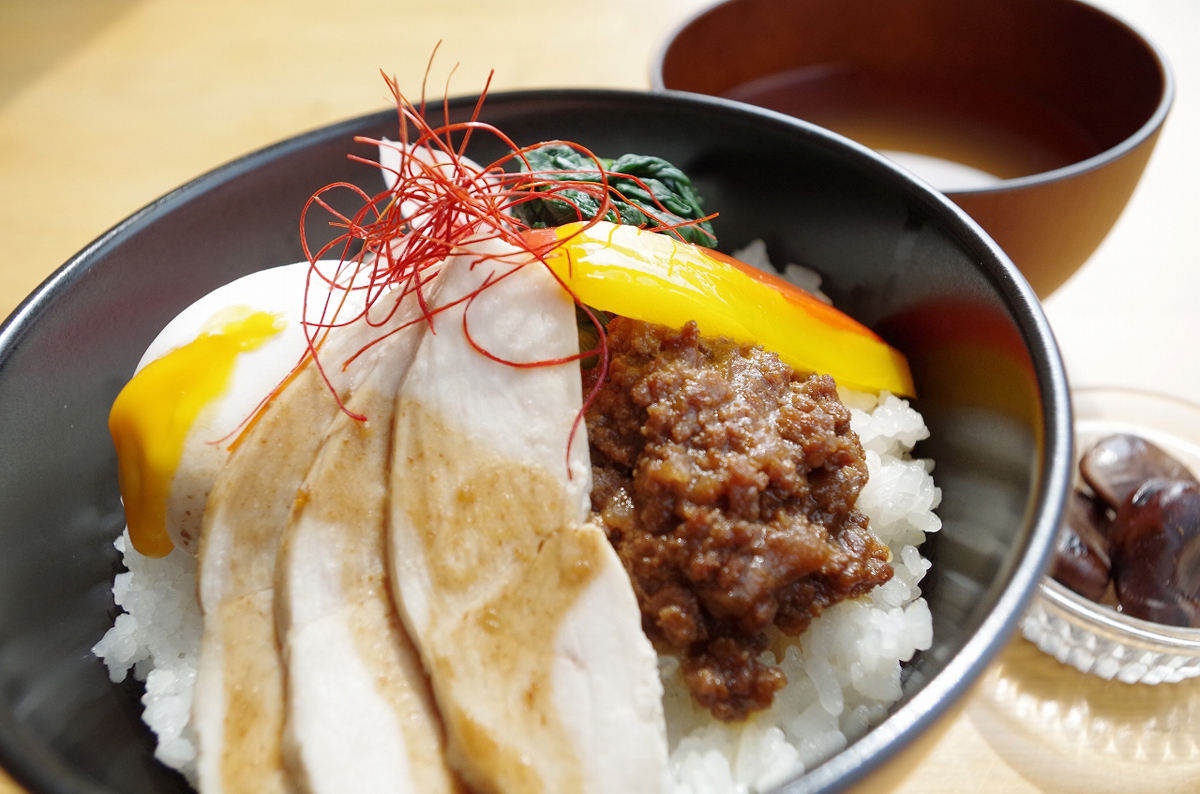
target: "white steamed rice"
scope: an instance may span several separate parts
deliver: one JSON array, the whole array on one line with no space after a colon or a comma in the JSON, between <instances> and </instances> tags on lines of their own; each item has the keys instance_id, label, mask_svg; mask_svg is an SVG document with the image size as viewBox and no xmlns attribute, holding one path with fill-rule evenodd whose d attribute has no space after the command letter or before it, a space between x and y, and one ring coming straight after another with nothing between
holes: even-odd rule
<instances>
[{"instance_id":1,"label":"white steamed rice","mask_svg":"<svg viewBox=\"0 0 1200 794\"><path fill-rule=\"evenodd\" d=\"M789 678L771 708L738 725L721 724L693 703L672 656L659 659L677 794L760 793L833 755L880 721L900 695L901 664L932 643L932 619L918 585L931 564L917 552L927 533L939 530L941 522L933 513L941 497L931 478L932 462L910 459L911 446L928 435L922 417L901 398L842 392L866 454L870 478L857 503L869 518L873 532L892 550L894 578L865 597L828 608L799 639L778 637L770 654ZM158 736L157 759L195 781L195 746L189 723L202 626L195 593L195 559L177 549L163 559L149 559L134 551L126 533L115 542L129 570L117 576L113 587L116 603L126 611L92 651L106 662L113 682L122 681L130 671L146 684L144 720Z\"/></svg>"}]
</instances>

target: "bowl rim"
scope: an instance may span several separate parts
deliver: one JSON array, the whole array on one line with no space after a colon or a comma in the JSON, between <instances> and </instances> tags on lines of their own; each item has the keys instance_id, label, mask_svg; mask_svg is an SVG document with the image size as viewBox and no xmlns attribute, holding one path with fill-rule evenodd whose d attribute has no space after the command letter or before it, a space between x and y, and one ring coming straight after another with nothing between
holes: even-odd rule
<instances>
[{"instance_id":1,"label":"bowl rim","mask_svg":"<svg viewBox=\"0 0 1200 794\"><path fill-rule=\"evenodd\" d=\"M1133 133L1117 144L1101 152L1074 163L1034 174L999 180L992 184L966 188L955 188L944 192L951 196L968 196L1000 194L1062 181L1096 170L1123 157L1154 137L1162 128L1173 104L1176 91L1173 71L1162 50L1136 28L1119 16L1083 0L1052 0L1056 2L1078 6L1107 19L1141 45L1151 56L1159 70L1162 86L1158 102L1148 119ZM671 47L683 31L696 21L720 6L735 3L741 0L720 0L694 13L672 29L653 57L651 68L652 89L656 91L673 91L665 86L662 77L664 63Z\"/></svg>"},{"instance_id":2,"label":"bowl rim","mask_svg":"<svg viewBox=\"0 0 1200 794\"><path fill-rule=\"evenodd\" d=\"M1016 631L1050 559L1053 541L1070 485L1072 425L1066 374L1051 328L1032 289L1002 250L965 212L939 192L877 152L833 132L788 115L723 98L684 92L589 88L562 88L488 92L484 109L507 103L618 102L640 106L669 105L748 119L822 145L842 150L851 162L876 170L888 182L958 225L946 233L985 254L975 262L1002 299L1026 345L1037 380L1042 422L1042 460L1030 483L1035 499L1024 538L1025 552L1016 561L992 609L949 661L914 694L894 704L885 720L832 757L779 788L775 794L832 794L864 779L947 714ZM57 294L87 274L96 261L125 239L200 194L216 188L264 164L327 139L342 137L349 141L355 131L396 115L393 107L321 126L259 148L195 177L118 222L59 267L0 324L0 374L29 327L51 308ZM0 709L0 764L33 792L116 794L110 789L82 778L37 743L29 733L15 723L7 709ZM459 95L446 100L451 110L474 103L479 95Z\"/></svg>"},{"instance_id":3,"label":"bowl rim","mask_svg":"<svg viewBox=\"0 0 1200 794\"><path fill-rule=\"evenodd\" d=\"M1090 601L1047 575L1039 584L1038 598L1058 611L1071 614L1088 623L1088 628L1095 634L1097 628L1107 636L1120 635L1121 640L1158 653L1183 654L1200 658L1200 628L1173 626L1137 618L1102 604Z\"/></svg>"}]
</instances>

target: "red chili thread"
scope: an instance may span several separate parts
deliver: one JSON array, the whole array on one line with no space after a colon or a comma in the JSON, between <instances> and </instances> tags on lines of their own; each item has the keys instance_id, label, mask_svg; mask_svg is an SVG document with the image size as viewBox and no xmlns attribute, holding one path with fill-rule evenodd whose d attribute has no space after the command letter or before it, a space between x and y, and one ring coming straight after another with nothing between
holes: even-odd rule
<instances>
[{"instance_id":1,"label":"red chili thread","mask_svg":"<svg viewBox=\"0 0 1200 794\"><path fill-rule=\"evenodd\" d=\"M573 206L585 224L577 234L604 218L623 195L609 181L615 175L647 188L637 176L608 173L599 157L582 145L568 141L548 141L520 147L499 129L479 120L491 82L491 73L467 120L452 122L447 89L443 95L441 124L430 123L425 95L428 67L416 106L404 96L394 78L383 75L397 108L399 142L392 143L359 136L355 142L397 148L401 162L395 169L352 153L350 160L375 166L395 179L392 187L373 195L353 184L338 181L315 192L303 207L300 224L301 245L311 266L304 297L304 324L307 352L292 374L312 359L343 413L361 421L366 418L349 411L327 375L319 351L330 330L363 320L379 328L390 322L402 299L414 296L420 316L371 340L342 363L343 368L370 348L402 329L424 321L435 334L434 316L464 302L463 323L465 339L480 355L504 365L523 368L560 365L598 355L600 374L572 425L572 441L608 370L609 358L605 326L545 261L551 250L565 242L555 238L539 246L525 237L530 228L512 214L512 209L523 202L551 197ZM424 288L451 254L464 251L467 242L502 240L543 265L595 326L599 341L596 349L559 358L526 362L510 361L482 347L471 334L468 317L473 298L525 264L494 278L490 276L476 289L459 299L436 308L430 305ZM555 179L575 171L534 171L526 154L549 143L569 146L594 163L600 182ZM464 152L475 135L489 135L507 148L510 153L484 166L473 167ZM333 216L328 225L344 231L313 252L304 229L310 209L318 208ZM325 199L326 192L349 189L363 204L351 217L337 211ZM595 217L585 220L575 200L562 194L570 189L590 197L601 205ZM669 232L710 218L672 224L643 209L650 221L649 231ZM365 291L364 308L349 317L343 316L351 291ZM310 318L310 287L321 282L326 294L316 316ZM341 249L332 276L324 273L317 263L337 249ZM384 296L395 297L390 310L382 317L372 315L372 310ZM513 254L477 254L470 267ZM505 171L505 167L521 164L525 171ZM656 208L666 214L668 209L654 198Z\"/></svg>"}]
</instances>

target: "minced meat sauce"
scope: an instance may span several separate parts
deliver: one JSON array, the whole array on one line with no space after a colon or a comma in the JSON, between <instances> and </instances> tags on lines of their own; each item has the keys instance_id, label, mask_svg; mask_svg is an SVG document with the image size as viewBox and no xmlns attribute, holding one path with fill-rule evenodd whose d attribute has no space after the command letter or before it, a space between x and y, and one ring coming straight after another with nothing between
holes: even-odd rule
<instances>
[{"instance_id":1,"label":"minced meat sauce","mask_svg":"<svg viewBox=\"0 0 1200 794\"><path fill-rule=\"evenodd\" d=\"M696 700L721 720L731 721L768 706L786 679L781 671L760 661L771 624L790 635L800 634L825 606L862 595L891 578L888 549L868 531L866 518L854 505L868 474L861 446L829 375L801 376L763 349L700 336L694 322L678 330L617 317L608 325L609 373L586 412L594 476L592 505L631 578L641 608L645 631L658 647L680 655L685 680ZM593 387L600 368L585 371L585 389Z\"/></svg>"}]
</instances>

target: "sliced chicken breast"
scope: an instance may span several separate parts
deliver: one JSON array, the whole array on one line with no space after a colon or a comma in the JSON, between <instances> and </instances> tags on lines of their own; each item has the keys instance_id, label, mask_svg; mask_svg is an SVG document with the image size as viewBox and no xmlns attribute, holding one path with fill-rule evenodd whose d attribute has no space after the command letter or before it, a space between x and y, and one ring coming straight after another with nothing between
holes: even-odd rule
<instances>
[{"instance_id":1,"label":"sliced chicken breast","mask_svg":"<svg viewBox=\"0 0 1200 794\"><path fill-rule=\"evenodd\" d=\"M283 726L283 672L276 640L273 591L277 547L300 485L313 461L337 407L316 370L311 364L270 404L222 470L209 497L198 550L198 589L204 624L193 708L193 727L196 735L199 788L203 794L280 794L293 791L284 771L280 745Z\"/></svg>"},{"instance_id":2,"label":"sliced chicken breast","mask_svg":"<svg viewBox=\"0 0 1200 794\"><path fill-rule=\"evenodd\" d=\"M275 605L286 673L285 759L299 790L311 794L447 794L463 790L444 760L443 728L417 654L395 610L385 558L385 518L395 397L426 326L419 324L397 333L378 347L379 363L364 377L345 407L367 418L364 423L344 413L337 415L307 478L281 545Z\"/></svg>"},{"instance_id":3,"label":"sliced chicken breast","mask_svg":"<svg viewBox=\"0 0 1200 794\"><path fill-rule=\"evenodd\" d=\"M311 361L270 401L244 435L220 473L207 500L198 551L198 593L204 624L192 720L197 740L197 770L202 794L275 794L294 790L283 765L284 675L276 632L274 592L278 546L304 482L339 410L330 386L346 401L377 360L379 345L369 347L367 355L354 355L399 325L403 313L390 312L386 296L371 310L391 319L381 325L360 321L333 329L322 346L323 375Z\"/></svg>"},{"instance_id":4,"label":"sliced chicken breast","mask_svg":"<svg viewBox=\"0 0 1200 794\"><path fill-rule=\"evenodd\" d=\"M582 403L578 363L548 363L577 353L574 304L543 266L492 241L447 263L438 304L452 307L437 316L435 330L424 336L398 396L392 457L389 541L397 604L429 674L446 729L450 762L477 793L598 792L662 792L667 780L667 750L655 654L641 630L640 614L626 574L602 531L587 521L591 471L582 423L575 427Z\"/></svg>"}]
</instances>

